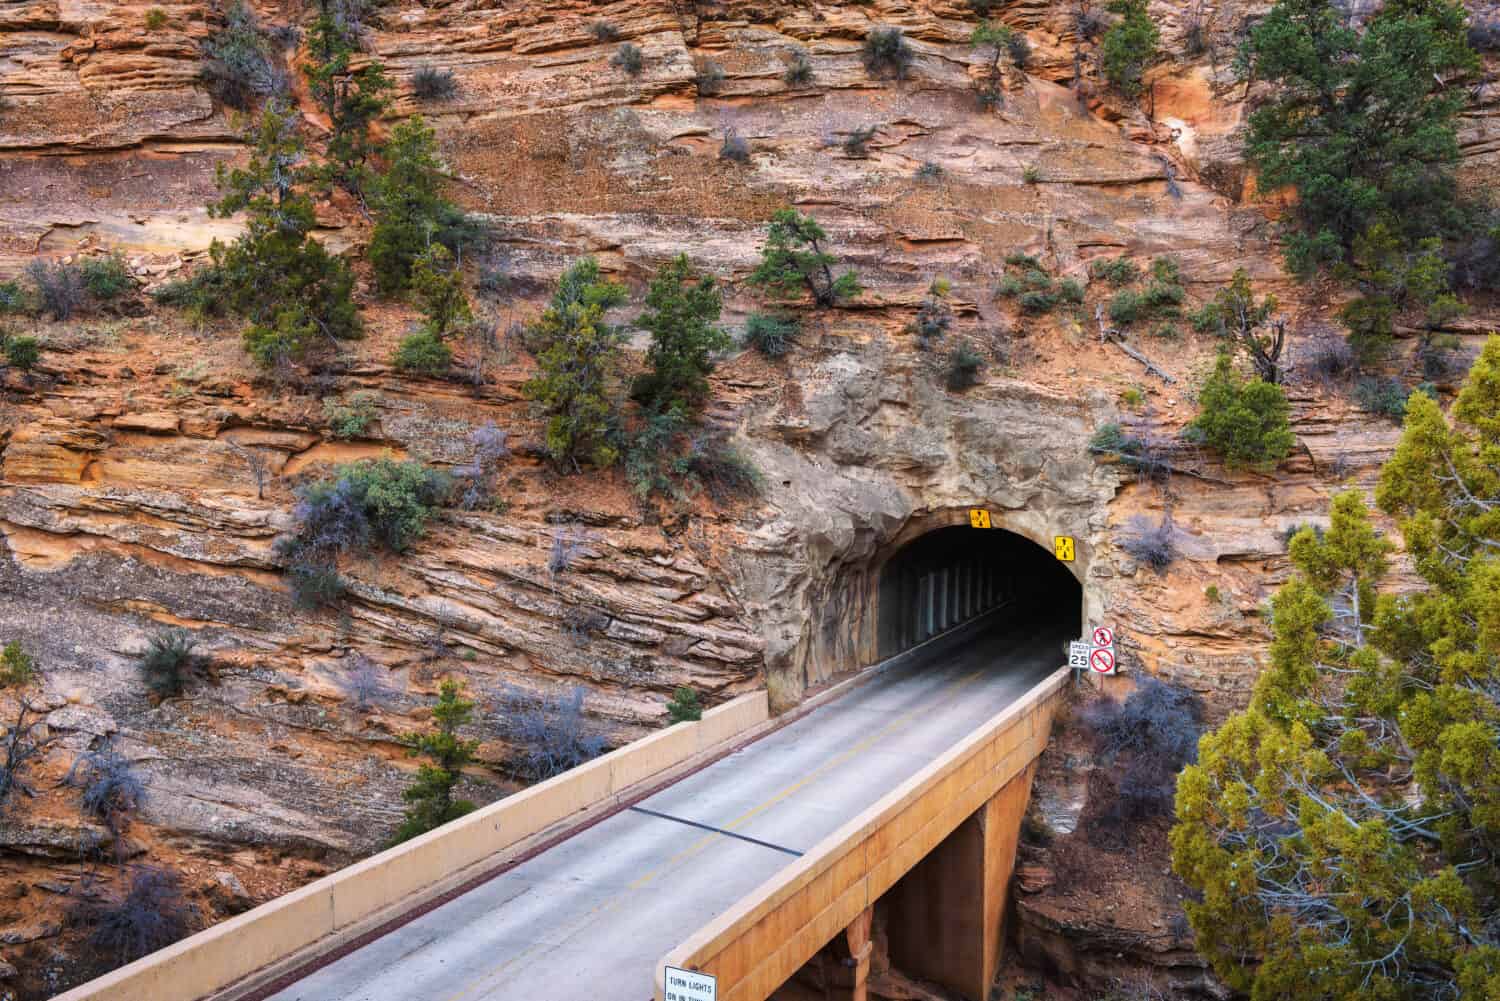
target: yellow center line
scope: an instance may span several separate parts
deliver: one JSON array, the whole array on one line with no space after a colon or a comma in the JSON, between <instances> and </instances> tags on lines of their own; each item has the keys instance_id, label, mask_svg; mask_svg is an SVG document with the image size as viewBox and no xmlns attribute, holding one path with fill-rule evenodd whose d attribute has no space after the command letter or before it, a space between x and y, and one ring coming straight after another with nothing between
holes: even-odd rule
<instances>
[{"instance_id":1,"label":"yellow center line","mask_svg":"<svg viewBox=\"0 0 1500 1001\"><path fill-rule=\"evenodd\" d=\"M716 825L727 831L733 831L908 725L916 715L932 712L933 704L922 704L914 707L796 781L790 784L726 824ZM565 939L592 922L597 914L613 909L625 900L628 894L643 889L664 873L675 868L681 862L698 854L725 835L715 833L704 836L630 883L623 892L607 898L588 910L569 926ZM492 966L443 1001L461 1001L516 964L553 943L538 942ZM983 668L946 683L938 690L941 696L938 705L950 702L965 688L987 673L989 668Z\"/></svg>"}]
</instances>

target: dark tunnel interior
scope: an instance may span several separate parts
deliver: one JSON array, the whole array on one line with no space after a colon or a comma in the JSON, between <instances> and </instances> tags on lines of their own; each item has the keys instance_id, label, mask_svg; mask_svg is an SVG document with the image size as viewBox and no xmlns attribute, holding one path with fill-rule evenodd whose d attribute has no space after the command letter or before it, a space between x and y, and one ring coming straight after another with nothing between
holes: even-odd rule
<instances>
[{"instance_id":1,"label":"dark tunnel interior","mask_svg":"<svg viewBox=\"0 0 1500 1001\"><path fill-rule=\"evenodd\" d=\"M1009 609L994 616L996 624L1013 624L1026 618L1063 639L1078 636L1082 617L1081 583L1051 551L1018 534L1001 529L978 529L967 526L951 526L933 530L909 542L883 563L879 580L878 646L881 659L895 655L997 609Z\"/></svg>"}]
</instances>

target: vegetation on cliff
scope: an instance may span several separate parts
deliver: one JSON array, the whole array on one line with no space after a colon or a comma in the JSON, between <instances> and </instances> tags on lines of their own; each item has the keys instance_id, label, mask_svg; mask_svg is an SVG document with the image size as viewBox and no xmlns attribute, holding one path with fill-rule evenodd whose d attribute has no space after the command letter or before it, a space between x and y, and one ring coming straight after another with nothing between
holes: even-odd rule
<instances>
[{"instance_id":1,"label":"vegetation on cliff","mask_svg":"<svg viewBox=\"0 0 1500 1001\"><path fill-rule=\"evenodd\" d=\"M652 335L645 359L651 370L636 381L633 395L652 411L660 412L676 408L691 412L700 407L710 391L706 376L713 370L713 356L732 345L729 335L716 325L722 310L722 296L713 277L696 271L685 253L679 255L659 268L645 298L646 309L635 322Z\"/></svg>"},{"instance_id":2,"label":"vegetation on cliff","mask_svg":"<svg viewBox=\"0 0 1500 1001\"><path fill-rule=\"evenodd\" d=\"M1139 97L1144 91L1143 74L1156 55L1160 35L1157 25L1148 11L1146 0L1113 0L1108 9L1119 16L1119 20L1105 32L1101 48L1102 69L1110 84L1124 96L1133 99Z\"/></svg>"},{"instance_id":3,"label":"vegetation on cliff","mask_svg":"<svg viewBox=\"0 0 1500 1001\"><path fill-rule=\"evenodd\" d=\"M1219 453L1229 466L1273 469L1290 451L1296 440L1289 426L1289 405L1281 387L1258 378L1246 380L1235 371L1231 355L1226 351L1219 354L1214 368L1199 391L1200 413L1189 426L1189 434Z\"/></svg>"},{"instance_id":4,"label":"vegetation on cliff","mask_svg":"<svg viewBox=\"0 0 1500 1001\"><path fill-rule=\"evenodd\" d=\"M403 820L392 837L392 843L400 843L437 828L474 810L474 802L454 798L454 790L462 775L462 768L473 760L479 741L460 738L458 728L471 722L475 703L462 698L459 682L447 678L440 686L439 698L432 708L433 728L427 732L406 734L401 738L412 757L425 757L412 784L404 791L403 798L408 804Z\"/></svg>"},{"instance_id":5,"label":"vegetation on cliff","mask_svg":"<svg viewBox=\"0 0 1500 1001\"><path fill-rule=\"evenodd\" d=\"M827 308L858 295L860 287L856 272L847 271L835 277L832 270L838 259L826 251L827 234L814 218L787 207L773 216L761 254L761 261L748 279L750 283L782 298L793 298L806 291L817 306Z\"/></svg>"},{"instance_id":6,"label":"vegetation on cliff","mask_svg":"<svg viewBox=\"0 0 1500 1001\"><path fill-rule=\"evenodd\" d=\"M1500 986L1500 893L1494 864L1500 837L1500 557L1500 338L1491 338L1458 399L1452 423L1424 393L1411 398L1402 441L1383 472L1375 500L1396 518L1422 586L1404 594L1384 587L1391 544L1377 533L1357 491L1335 498L1330 529L1321 535L1305 528L1290 543L1295 575L1273 599L1269 665L1258 681L1250 705L1202 740L1198 763L1185 771L1178 785L1173 865L1201 897L1187 907L1200 950L1229 985L1259 998L1390 998L1493 997Z\"/></svg>"},{"instance_id":7,"label":"vegetation on cliff","mask_svg":"<svg viewBox=\"0 0 1500 1001\"><path fill-rule=\"evenodd\" d=\"M1455 122L1466 100L1462 79L1477 67L1477 57L1467 44L1465 6L1453 0L1406 0L1379 5L1361 28L1332 0L1278 0L1270 13L1251 30L1244 54L1248 74L1273 86L1273 97L1250 115L1246 149L1266 190L1287 186L1296 189L1295 226L1288 235L1287 264L1300 273L1348 259L1356 239L1378 223L1389 226L1407 249L1427 238L1453 233L1465 223L1453 171L1460 157Z\"/></svg>"},{"instance_id":8,"label":"vegetation on cliff","mask_svg":"<svg viewBox=\"0 0 1500 1001\"><path fill-rule=\"evenodd\" d=\"M619 447L610 439L615 420L611 386L618 373L622 337L617 328L603 319L606 310L626 300L624 286L601 279L597 260L584 257L564 271L553 299L531 330L532 347L538 363L538 374L525 385L525 393L547 412L546 448L556 462L578 469L584 460L600 468L612 465L619 457Z\"/></svg>"},{"instance_id":9,"label":"vegetation on cliff","mask_svg":"<svg viewBox=\"0 0 1500 1001\"><path fill-rule=\"evenodd\" d=\"M328 176L331 181L355 194L362 194L370 178L369 161L379 148L371 136L370 126L389 108L394 84L379 61L371 60L356 70L350 69L357 48L351 27L330 0L320 0L317 15L308 31L307 44L308 59L303 70L311 95L328 118L331 128L327 142Z\"/></svg>"},{"instance_id":10,"label":"vegetation on cliff","mask_svg":"<svg viewBox=\"0 0 1500 1001\"><path fill-rule=\"evenodd\" d=\"M293 513L297 523L296 531L278 543L278 553L286 562L295 600L306 608L334 604L346 589L337 568L339 558L346 554L363 555L380 546L396 554L404 552L425 531L426 523L452 493L452 476L414 461L400 461L387 457L339 466L331 477L297 488L298 503Z\"/></svg>"},{"instance_id":11,"label":"vegetation on cliff","mask_svg":"<svg viewBox=\"0 0 1500 1001\"><path fill-rule=\"evenodd\" d=\"M221 197L210 209L221 218L244 212L245 232L227 247L215 241L210 250L213 262L199 301L205 309L226 309L250 321L243 338L246 350L262 365L270 369L301 359L316 347L329 342L362 336L363 326L352 297L354 278L346 262L330 253L310 234L316 221L313 197L318 172L309 164L304 142L296 132L295 112L272 104L264 110L247 138L254 144L246 167L218 170Z\"/></svg>"},{"instance_id":12,"label":"vegetation on cliff","mask_svg":"<svg viewBox=\"0 0 1500 1001\"><path fill-rule=\"evenodd\" d=\"M466 237L464 214L445 198L442 192L442 166L433 129L417 114L396 126L383 150L384 169L372 187L376 222L371 235L368 255L380 290L389 296L408 289L415 260L434 242L443 244L456 254Z\"/></svg>"}]
</instances>

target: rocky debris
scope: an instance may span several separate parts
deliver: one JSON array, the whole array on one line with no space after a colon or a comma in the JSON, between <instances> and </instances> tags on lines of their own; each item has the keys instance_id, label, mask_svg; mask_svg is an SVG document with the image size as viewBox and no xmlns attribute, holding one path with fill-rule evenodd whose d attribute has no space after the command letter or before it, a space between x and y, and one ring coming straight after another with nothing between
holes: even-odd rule
<instances>
[{"instance_id":1,"label":"rocky debris","mask_svg":"<svg viewBox=\"0 0 1500 1001\"><path fill-rule=\"evenodd\" d=\"M1016 866L1015 874L1016 886L1024 893L1038 893L1054 885L1056 881L1056 874L1050 867L1042 865L1032 865Z\"/></svg>"},{"instance_id":2,"label":"rocky debris","mask_svg":"<svg viewBox=\"0 0 1500 1001\"><path fill-rule=\"evenodd\" d=\"M85 860L93 858L113 840L111 834L101 825L84 822L67 823L44 818L34 819L10 815L0 827L0 851L57 860Z\"/></svg>"},{"instance_id":3,"label":"rocky debris","mask_svg":"<svg viewBox=\"0 0 1500 1001\"><path fill-rule=\"evenodd\" d=\"M203 885L202 892L215 911L222 916L230 916L241 913L255 906L255 902L238 878L231 872L221 870L215 872Z\"/></svg>"},{"instance_id":4,"label":"rocky debris","mask_svg":"<svg viewBox=\"0 0 1500 1001\"><path fill-rule=\"evenodd\" d=\"M44 922L11 927L0 929L0 944L7 945L21 945L44 939L56 937L61 931L61 924L54 922Z\"/></svg>"}]
</instances>

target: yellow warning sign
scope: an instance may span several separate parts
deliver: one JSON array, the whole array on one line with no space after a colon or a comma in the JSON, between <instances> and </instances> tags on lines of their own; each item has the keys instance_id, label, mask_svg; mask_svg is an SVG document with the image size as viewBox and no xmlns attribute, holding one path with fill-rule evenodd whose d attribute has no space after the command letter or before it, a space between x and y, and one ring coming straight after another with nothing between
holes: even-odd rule
<instances>
[{"instance_id":1,"label":"yellow warning sign","mask_svg":"<svg viewBox=\"0 0 1500 1001\"><path fill-rule=\"evenodd\" d=\"M1070 562L1075 561L1075 541L1073 537L1063 536L1055 536L1054 541L1054 549L1056 558L1061 561Z\"/></svg>"},{"instance_id":2,"label":"yellow warning sign","mask_svg":"<svg viewBox=\"0 0 1500 1001\"><path fill-rule=\"evenodd\" d=\"M970 509L969 516L971 527L988 529L992 527L990 513L984 509Z\"/></svg>"}]
</instances>

